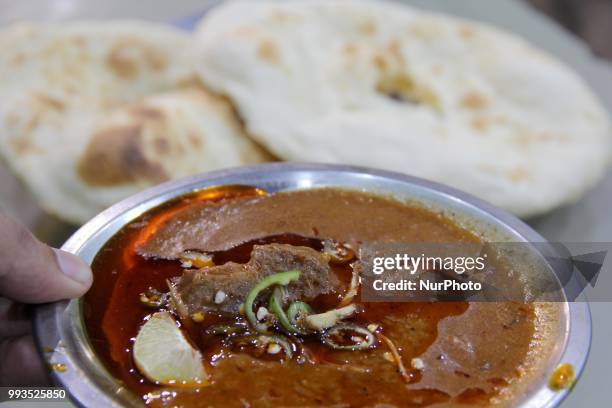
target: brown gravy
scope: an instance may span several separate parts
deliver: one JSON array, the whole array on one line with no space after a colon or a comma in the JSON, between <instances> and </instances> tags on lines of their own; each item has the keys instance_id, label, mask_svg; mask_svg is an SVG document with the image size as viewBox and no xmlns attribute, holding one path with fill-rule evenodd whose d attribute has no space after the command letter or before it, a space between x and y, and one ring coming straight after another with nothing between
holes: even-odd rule
<instances>
[{"instance_id":1,"label":"brown gravy","mask_svg":"<svg viewBox=\"0 0 612 408\"><path fill-rule=\"evenodd\" d=\"M267 407L272 406L372 406L379 404L398 406L458 405L463 404L486 405L503 398L511 384L521 380L522 368L534 341L536 320L533 306L519 303L475 303L451 302L429 303L367 303L354 321L361 324L378 323L384 327L384 334L395 342L407 367L415 356L424 362L423 370L410 369L411 380L408 384L398 375L396 366L384 358L385 347L357 352L330 350L313 341L304 340L304 346L310 348L316 364L254 357L239 350L226 350L218 339L203 335L203 327L197 324L184 324L191 340L203 353L213 384L199 388L172 388L151 383L136 370L131 353L132 342L144 320L152 311L138 302L139 294L151 287L166 292L166 279L183 274L180 262L141 256L156 250L171 254L180 249L200 249L214 253L215 265L230 261L245 263L254 244L278 242L320 249L322 237L354 243L373 239L424 242L476 242L479 238L436 213L365 193L326 189L270 194L248 187L222 187L194 193L169 202L146 213L126 226L105 245L93 262L94 284L84 300L85 323L91 343L112 374L147 403L154 405ZM324 309L338 302L338 295L319 298L314 308ZM350 272L339 267L335 272L347 283L350 279Z\"/></svg>"}]
</instances>

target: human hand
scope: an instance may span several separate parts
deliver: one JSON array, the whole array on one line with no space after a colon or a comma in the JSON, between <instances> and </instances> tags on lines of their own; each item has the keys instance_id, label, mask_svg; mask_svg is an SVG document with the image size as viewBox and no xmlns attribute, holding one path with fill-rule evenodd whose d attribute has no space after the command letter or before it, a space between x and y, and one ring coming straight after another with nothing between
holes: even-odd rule
<instances>
[{"instance_id":1,"label":"human hand","mask_svg":"<svg viewBox=\"0 0 612 408\"><path fill-rule=\"evenodd\" d=\"M29 305L79 297L87 291L92 281L92 274L88 265L73 254L46 246L35 238L28 230L6 215L0 212L0 386L25 386L46 385L48 381L45 368L36 350L32 335L32 326L29 316L30 309Z\"/></svg>"}]
</instances>

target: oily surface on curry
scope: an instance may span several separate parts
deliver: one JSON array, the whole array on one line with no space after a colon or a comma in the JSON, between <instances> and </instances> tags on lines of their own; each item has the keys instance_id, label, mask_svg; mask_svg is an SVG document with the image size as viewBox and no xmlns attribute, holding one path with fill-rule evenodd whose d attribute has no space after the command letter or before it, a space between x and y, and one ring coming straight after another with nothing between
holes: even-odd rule
<instances>
[{"instance_id":1,"label":"oily surface on curry","mask_svg":"<svg viewBox=\"0 0 612 408\"><path fill-rule=\"evenodd\" d=\"M268 194L253 187L233 186L199 191L155 208L128 224L103 247L93 262L95 281L82 306L90 342L112 374L147 404L177 406L373 406L386 403L392 406L481 405L511 402L520 384L533 380L530 369L543 337L539 329L539 312L536 304L443 302L361 303L354 273L360 246L367 242L477 242L482 239L435 212L376 195L335 189L317 189ZM133 351L142 330L159 313L168 313L187 340L187 347L207 374L194 383L158 380ZM302 306L301 313L291 314L294 305Z\"/></svg>"}]
</instances>

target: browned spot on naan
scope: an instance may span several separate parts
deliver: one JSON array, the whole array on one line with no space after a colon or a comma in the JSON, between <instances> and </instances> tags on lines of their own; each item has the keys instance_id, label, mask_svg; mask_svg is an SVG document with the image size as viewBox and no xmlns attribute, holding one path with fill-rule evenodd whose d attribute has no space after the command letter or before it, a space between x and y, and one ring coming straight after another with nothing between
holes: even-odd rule
<instances>
[{"instance_id":1,"label":"browned spot on naan","mask_svg":"<svg viewBox=\"0 0 612 408\"><path fill-rule=\"evenodd\" d=\"M343 50L344 54L351 57L355 55L356 54L358 50L358 46L355 43L349 42L344 45Z\"/></svg>"},{"instance_id":2,"label":"browned spot on naan","mask_svg":"<svg viewBox=\"0 0 612 408\"><path fill-rule=\"evenodd\" d=\"M135 78L139 71L139 67L144 66L156 72L165 69L168 63L166 57L156 48L135 38L127 38L119 41L110 49L106 57L106 63L112 72L119 77L125 79L131 79Z\"/></svg>"},{"instance_id":3,"label":"browned spot on naan","mask_svg":"<svg viewBox=\"0 0 612 408\"><path fill-rule=\"evenodd\" d=\"M459 30L459 33L462 38L468 40L474 37L475 33L474 28L469 25L462 25Z\"/></svg>"},{"instance_id":4,"label":"browned spot on naan","mask_svg":"<svg viewBox=\"0 0 612 408\"><path fill-rule=\"evenodd\" d=\"M65 109L65 103L62 101L49 95L40 93L33 95L41 109L47 109L56 111L61 112Z\"/></svg>"},{"instance_id":5,"label":"browned spot on naan","mask_svg":"<svg viewBox=\"0 0 612 408\"><path fill-rule=\"evenodd\" d=\"M360 23L357 28L360 33L366 35L373 35L376 33L377 29L376 24L371 20L367 20Z\"/></svg>"},{"instance_id":6,"label":"browned spot on naan","mask_svg":"<svg viewBox=\"0 0 612 408\"><path fill-rule=\"evenodd\" d=\"M473 129L478 131L481 132L485 132L489 129L490 125L490 121L486 118L482 117L476 117L471 120L470 125Z\"/></svg>"},{"instance_id":7,"label":"browned spot on naan","mask_svg":"<svg viewBox=\"0 0 612 408\"><path fill-rule=\"evenodd\" d=\"M200 148L203 146L203 137L198 136L198 135L193 133L189 133L188 137L189 141L193 147Z\"/></svg>"},{"instance_id":8,"label":"browned spot on naan","mask_svg":"<svg viewBox=\"0 0 612 408\"><path fill-rule=\"evenodd\" d=\"M383 75L376 85L376 91L393 99L398 101L415 103L427 105L437 110L441 109L437 95L429 88L425 85L416 81L405 73L398 72L390 75Z\"/></svg>"},{"instance_id":9,"label":"browned spot on naan","mask_svg":"<svg viewBox=\"0 0 612 408\"><path fill-rule=\"evenodd\" d=\"M270 40L263 40L259 45L257 50L257 54L262 60L271 64L278 64L280 60L279 53L278 49L275 43Z\"/></svg>"},{"instance_id":10,"label":"browned spot on naan","mask_svg":"<svg viewBox=\"0 0 612 408\"><path fill-rule=\"evenodd\" d=\"M390 40L387 46L374 53L371 58L373 64L380 72L392 70L395 71L400 71L400 76L406 64L401 48L401 42L396 38Z\"/></svg>"},{"instance_id":11,"label":"browned spot on naan","mask_svg":"<svg viewBox=\"0 0 612 408\"><path fill-rule=\"evenodd\" d=\"M136 118L144 121L149 120L163 120L165 116L163 112L157 108L144 105L134 105L130 110L130 114Z\"/></svg>"},{"instance_id":12,"label":"browned spot on naan","mask_svg":"<svg viewBox=\"0 0 612 408\"><path fill-rule=\"evenodd\" d=\"M391 56L393 56L398 63L402 64L406 61L404 61L404 57L402 53L401 41L396 38L394 38L389 41L388 46L387 48Z\"/></svg>"},{"instance_id":13,"label":"browned spot on naan","mask_svg":"<svg viewBox=\"0 0 612 408\"><path fill-rule=\"evenodd\" d=\"M119 185L141 180L160 182L168 179L167 175L159 164L149 162L144 155L141 136L142 125L137 124L104 129L93 135L92 139L77 164L77 174L88 184L95 186L110 186Z\"/></svg>"},{"instance_id":14,"label":"browned spot on naan","mask_svg":"<svg viewBox=\"0 0 612 408\"><path fill-rule=\"evenodd\" d=\"M467 109L474 110L478 110L486 108L488 104L488 101L485 96L480 93L476 91L470 91L466 93L460 102L460 106Z\"/></svg>"},{"instance_id":15,"label":"browned spot on naan","mask_svg":"<svg viewBox=\"0 0 612 408\"><path fill-rule=\"evenodd\" d=\"M22 53L18 53L12 58L11 63L12 65L17 66L18 66L24 63L26 58L24 54Z\"/></svg>"},{"instance_id":16,"label":"browned spot on naan","mask_svg":"<svg viewBox=\"0 0 612 408\"><path fill-rule=\"evenodd\" d=\"M382 72L386 71L388 68L388 64L386 60L382 54L377 54L372 55L372 62L377 69Z\"/></svg>"},{"instance_id":17,"label":"browned spot on naan","mask_svg":"<svg viewBox=\"0 0 612 408\"><path fill-rule=\"evenodd\" d=\"M10 142L17 152L32 152L39 149L34 149L35 143L32 142L33 134L37 128L46 123L50 123L51 119L56 119L58 114L62 113L65 109L65 105L63 101L46 94L40 93L32 93L26 98L25 108L17 108L7 114L5 118L5 124L10 128L12 133L20 137Z\"/></svg>"},{"instance_id":18,"label":"browned spot on naan","mask_svg":"<svg viewBox=\"0 0 612 408\"><path fill-rule=\"evenodd\" d=\"M18 155L24 155L31 154L42 153L42 150L33 143L30 138L16 138L14 139L10 139L9 143L14 151Z\"/></svg>"},{"instance_id":19,"label":"browned spot on naan","mask_svg":"<svg viewBox=\"0 0 612 408\"><path fill-rule=\"evenodd\" d=\"M530 175L527 169L526 169L522 167L517 167L511 171L507 174L508 178L513 182L517 183L529 180L530 179Z\"/></svg>"}]
</instances>

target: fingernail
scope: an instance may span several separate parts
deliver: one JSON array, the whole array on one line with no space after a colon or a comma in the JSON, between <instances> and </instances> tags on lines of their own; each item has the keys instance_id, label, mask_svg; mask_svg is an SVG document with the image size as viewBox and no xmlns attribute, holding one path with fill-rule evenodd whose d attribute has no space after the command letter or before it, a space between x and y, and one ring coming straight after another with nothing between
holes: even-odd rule
<instances>
[{"instance_id":1,"label":"fingernail","mask_svg":"<svg viewBox=\"0 0 612 408\"><path fill-rule=\"evenodd\" d=\"M91 282L92 276L90 267L86 263L76 256L70 253L58 249L54 249L58 265L63 273L72 279L80 283L87 284Z\"/></svg>"}]
</instances>

